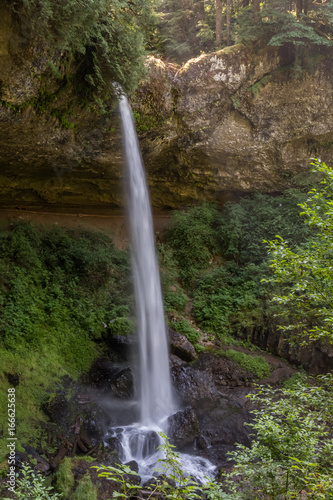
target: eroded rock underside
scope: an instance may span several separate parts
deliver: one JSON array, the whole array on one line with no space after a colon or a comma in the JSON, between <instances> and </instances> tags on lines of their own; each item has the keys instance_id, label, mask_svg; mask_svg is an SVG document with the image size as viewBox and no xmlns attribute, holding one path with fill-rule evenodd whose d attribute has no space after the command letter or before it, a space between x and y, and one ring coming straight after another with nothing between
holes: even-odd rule
<instances>
[{"instance_id":1,"label":"eroded rock underside","mask_svg":"<svg viewBox=\"0 0 333 500\"><path fill-rule=\"evenodd\" d=\"M308 173L310 157L317 156L333 164L333 52L324 48L299 56L293 47L266 47L261 49L239 45L215 53L205 54L190 61L181 68L150 57L147 62L148 76L131 98L142 152L147 170L153 205L159 208L180 207L205 199L221 202L252 191L275 192L293 186L299 177ZM105 93L104 102L109 111L102 115L97 105L86 100L80 77L80 61L74 61L31 38L29 29L11 15L5 7L1 7L0 24L0 149L0 202L2 206L97 207L118 206L122 205L122 157L119 122L115 98Z\"/></svg>"}]
</instances>

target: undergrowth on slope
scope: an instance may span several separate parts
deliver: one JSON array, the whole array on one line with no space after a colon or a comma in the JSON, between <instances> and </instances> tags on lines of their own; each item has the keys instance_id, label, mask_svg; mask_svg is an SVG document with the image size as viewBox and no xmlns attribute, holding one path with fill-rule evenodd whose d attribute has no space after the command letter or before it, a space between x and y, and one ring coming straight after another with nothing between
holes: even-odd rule
<instances>
[{"instance_id":1,"label":"undergrowth on slope","mask_svg":"<svg viewBox=\"0 0 333 500\"><path fill-rule=\"evenodd\" d=\"M41 228L24 223L16 223L0 234L0 311L0 390L2 443L1 456L5 455L7 389L12 386L10 382L12 376L18 377L19 383L16 388L16 401L18 437L25 443L38 438L39 431L34 428L36 421L46 420L41 408L48 398L50 389L65 375L75 378L89 368L98 351L96 340L101 340L107 331L106 326L119 315L127 314L132 306L132 300L128 254L116 249L109 238L99 233L84 231L65 230L57 226Z\"/></svg>"},{"instance_id":2,"label":"undergrowth on slope","mask_svg":"<svg viewBox=\"0 0 333 500\"><path fill-rule=\"evenodd\" d=\"M192 343L195 348L197 352L204 350L204 347L199 343L200 339L200 332L193 327L189 321L184 318L181 319L172 323L172 328L176 331L185 335L188 340Z\"/></svg>"},{"instance_id":3,"label":"undergrowth on slope","mask_svg":"<svg viewBox=\"0 0 333 500\"><path fill-rule=\"evenodd\" d=\"M312 235L311 229L305 225L299 214L300 210L298 204L307 198L306 189L294 188L278 196L271 196L258 193L241 199L238 203L227 203L221 212L214 205L205 203L184 211L175 211L161 246L162 268L167 276L162 279L167 312L176 315L178 321L189 312L199 327L207 333L220 339L225 345L232 342L231 333L236 334L248 327L262 323L268 317L273 317L275 306L267 306L267 300L272 292L269 286L261 280L270 274L267 249L263 241L274 237L278 234L289 241L293 247L304 244Z\"/></svg>"}]
</instances>

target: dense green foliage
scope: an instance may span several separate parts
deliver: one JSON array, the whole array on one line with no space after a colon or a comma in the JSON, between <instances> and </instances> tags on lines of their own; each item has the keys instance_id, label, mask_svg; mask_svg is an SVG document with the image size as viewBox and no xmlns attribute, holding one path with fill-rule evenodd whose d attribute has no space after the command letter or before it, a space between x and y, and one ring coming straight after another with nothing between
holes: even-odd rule
<instances>
[{"instance_id":1,"label":"dense green foliage","mask_svg":"<svg viewBox=\"0 0 333 500\"><path fill-rule=\"evenodd\" d=\"M253 411L255 422L249 425L255 430L255 438L250 448L237 444L237 450L230 455L236 463L232 473L226 476L225 482L233 493L230 498L235 499L284 499L301 498L301 491L306 492L306 498L317 499L330 499L333 494L333 441L330 432L332 424L333 394L333 385L332 374L320 378L315 386L298 384L289 389L271 389L261 387L257 393L250 396L253 402L257 403L259 408Z\"/></svg>"},{"instance_id":2,"label":"dense green foliage","mask_svg":"<svg viewBox=\"0 0 333 500\"><path fill-rule=\"evenodd\" d=\"M120 281L123 271L130 272L127 256L113 247L109 239L100 234L66 231L56 227L49 229L41 229L25 224L15 224L10 231L2 232L0 236L1 270L0 295L1 314L0 328L2 347L15 351L30 346L33 350L43 347L45 341L55 346L68 362L72 370L82 370L93 354L86 358L86 346L94 339L100 336L103 323L108 321L115 306L125 305L129 287L129 281Z\"/></svg>"},{"instance_id":3,"label":"dense green foliage","mask_svg":"<svg viewBox=\"0 0 333 500\"><path fill-rule=\"evenodd\" d=\"M205 204L201 206L192 208L187 212L178 211L174 212L171 222L166 235L166 239L172 247L174 256L179 266L179 273L182 283L186 286L192 285L195 278L210 267L212 256L218 253L218 247L217 234L215 230L216 222L219 215L218 211L212 206Z\"/></svg>"},{"instance_id":4,"label":"dense green foliage","mask_svg":"<svg viewBox=\"0 0 333 500\"><path fill-rule=\"evenodd\" d=\"M137 84L140 77L144 74L145 44L150 37L150 32L153 28L153 0L111 0L68 0L64 2L55 2L51 0L21 0L12 5L19 18L24 36L33 38L34 44L46 41L50 51L50 65L59 78L63 78L70 66L76 66L80 81L84 81L87 88L97 97L106 84L109 90L111 81L118 81L126 91L133 89ZM55 54L61 55L59 60Z\"/></svg>"},{"instance_id":5,"label":"dense green foliage","mask_svg":"<svg viewBox=\"0 0 333 500\"><path fill-rule=\"evenodd\" d=\"M191 298L193 318L204 331L229 341L227 337L230 331L237 332L240 328L257 324L267 311L264 300L270 292L266 284L261 282L262 278L270 275L266 246L263 242L264 238L282 235L295 246L303 244L312 233L312 229L304 224L299 214L298 202L306 199L307 195L302 190L294 189L275 197L259 194L243 198L239 203L228 203L221 214L214 206L206 204L192 208L185 212L174 213L162 247L164 254L168 253L168 269L173 269L173 278L179 280L178 288L172 292L171 284L167 284L165 291L168 295L168 303L172 304L170 297L173 293L179 297L179 284L184 288L184 294ZM172 311L178 315L182 313L181 309ZM178 268L178 274L173 268Z\"/></svg>"},{"instance_id":6,"label":"dense green foliage","mask_svg":"<svg viewBox=\"0 0 333 500\"><path fill-rule=\"evenodd\" d=\"M269 250L271 258L271 266L275 275L269 280L275 286L274 301L279 307L280 314L283 318L281 328L288 333L289 338L302 337L305 341L309 338L313 339L324 338L333 343L333 306L332 283L333 278L332 263L333 237L333 170L319 161L313 164L314 170L323 174L320 186L311 190L306 201L300 204L305 225L313 231L313 237L306 245L293 249L281 236L269 243Z\"/></svg>"},{"instance_id":7,"label":"dense green foliage","mask_svg":"<svg viewBox=\"0 0 333 500\"><path fill-rule=\"evenodd\" d=\"M6 373L18 375L20 382L16 389L17 419L20 430L19 438L26 442L37 437L34 427L36 421L46 419L40 408L47 400L62 376L69 375L75 378L90 367L91 363L98 353L97 341L107 334L109 322L126 315L126 330L129 326L128 312L132 305L132 299L128 254L115 249L110 238L99 233L67 230L55 226L50 228L40 228L24 223L18 223L0 233L0 310L0 389L1 425L5 426L6 395L9 384ZM6 451L4 437L0 442L5 446L1 452Z\"/></svg>"}]
</instances>

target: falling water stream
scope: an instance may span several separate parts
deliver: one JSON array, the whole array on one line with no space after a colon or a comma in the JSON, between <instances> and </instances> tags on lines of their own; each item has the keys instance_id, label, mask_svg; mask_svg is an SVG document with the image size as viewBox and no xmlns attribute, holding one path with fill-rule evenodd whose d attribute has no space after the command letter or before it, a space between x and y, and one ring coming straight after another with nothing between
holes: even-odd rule
<instances>
[{"instance_id":1,"label":"falling water stream","mask_svg":"<svg viewBox=\"0 0 333 500\"><path fill-rule=\"evenodd\" d=\"M174 401L169 368L168 346L159 273L155 250L152 218L148 190L131 109L125 96L121 94L119 101L128 179L128 200L132 254L132 263L137 313L137 326L139 341L139 389L140 417L139 422L112 429L108 435L119 438L122 448L122 459L124 463L134 460L139 464L139 473L143 481L151 477L158 460L164 454L157 448L162 440L158 432L168 433L168 417L178 410ZM212 464L204 459L183 454L182 459L184 470L198 479L203 481L204 475L213 469Z\"/></svg>"},{"instance_id":2,"label":"falling water stream","mask_svg":"<svg viewBox=\"0 0 333 500\"><path fill-rule=\"evenodd\" d=\"M148 191L136 133L131 110L126 98L122 96L119 103L122 122L124 147L128 174L128 198L130 229L132 248L132 262L137 310L137 316L140 356L140 403L141 423L147 425L159 422L169 415L173 406L168 354L168 343L164 318L160 279L155 250L152 218Z\"/></svg>"}]
</instances>

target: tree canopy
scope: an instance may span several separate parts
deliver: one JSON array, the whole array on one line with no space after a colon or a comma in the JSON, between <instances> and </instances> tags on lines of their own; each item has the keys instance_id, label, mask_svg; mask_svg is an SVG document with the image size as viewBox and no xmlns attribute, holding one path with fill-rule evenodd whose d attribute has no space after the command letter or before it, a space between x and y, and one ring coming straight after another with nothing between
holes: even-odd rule
<instances>
[{"instance_id":1,"label":"tree canopy","mask_svg":"<svg viewBox=\"0 0 333 500\"><path fill-rule=\"evenodd\" d=\"M8 0L7 3L19 22L21 31L25 38L31 39L36 47L40 41L44 47L48 47L50 60L54 59L55 64L59 65L59 57L62 62L62 67L69 65L68 61L74 59L81 76L88 87L95 92L110 81L118 81L127 92L135 88L144 71L145 51L145 45L150 36L151 30L154 23L153 4L154 0L100 0L70 0L55 2L51 0Z\"/></svg>"},{"instance_id":2,"label":"tree canopy","mask_svg":"<svg viewBox=\"0 0 333 500\"><path fill-rule=\"evenodd\" d=\"M163 54L180 62L200 54L200 52L216 50L235 43L248 43L260 40L261 42L276 46L287 44L306 46L312 45L323 46L332 46L333 4L332 0L325 1L299 0L287 2L283 0L271 0L261 3L257 0L187 0L181 3L174 0L161 0L159 10L161 18L158 28L160 39L159 49Z\"/></svg>"}]
</instances>

